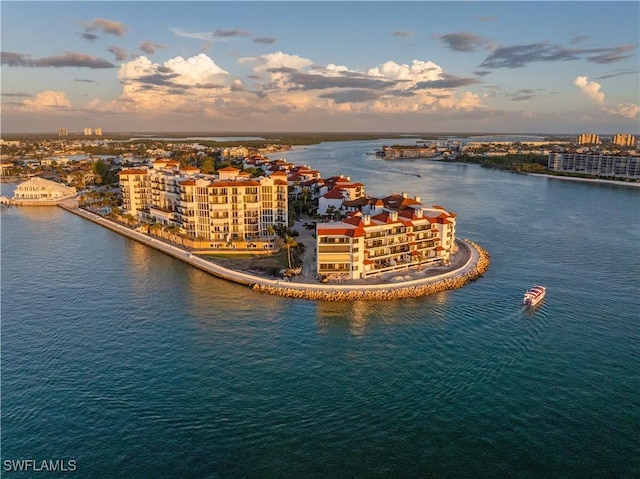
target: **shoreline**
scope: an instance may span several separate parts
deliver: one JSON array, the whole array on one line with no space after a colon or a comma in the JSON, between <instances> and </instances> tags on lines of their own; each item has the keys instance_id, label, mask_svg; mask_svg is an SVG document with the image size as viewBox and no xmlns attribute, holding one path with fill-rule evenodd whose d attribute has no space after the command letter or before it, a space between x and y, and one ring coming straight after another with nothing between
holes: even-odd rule
<instances>
[{"instance_id":1,"label":"shoreline","mask_svg":"<svg viewBox=\"0 0 640 479\"><path fill-rule=\"evenodd\" d=\"M489 253L474 242L467 240L456 240L459 247L468 249L469 257L463 266L433 276L390 283L364 284L331 284L304 282L290 282L286 280L264 278L245 272L226 268L201 258L187 250L139 232L95 214L79 208L71 202L62 202L58 205L63 209L108 229L174 257L214 276L233 282L249 286L252 291L265 293L289 298L328 301L379 300L392 300L408 298L415 298L459 288L480 278L489 267Z\"/></svg>"},{"instance_id":2,"label":"shoreline","mask_svg":"<svg viewBox=\"0 0 640 479\"><path fill-rule=\"evenodd\" d=\"M640 188L640 182L630 182L614 180L609 180L593 178L587 178L567 176L555 175L536 173L525 173L526 175L539 177L546 178L563 180L583 182L628 187L636 188Z\"/></svg>"}]
</instances>

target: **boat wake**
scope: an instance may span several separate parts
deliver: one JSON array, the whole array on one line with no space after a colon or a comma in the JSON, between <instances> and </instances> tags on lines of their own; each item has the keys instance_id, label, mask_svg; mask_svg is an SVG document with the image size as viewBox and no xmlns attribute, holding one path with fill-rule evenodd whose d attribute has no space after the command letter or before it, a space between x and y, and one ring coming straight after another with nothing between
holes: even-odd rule
<instances>
[{"instance_id":1,"label":"boat wake","mask_svg":"<svg viewBox=\"0 0 640 479\"><path fill-rule=\"evenodd\" d=\"M543 302L534 310L524 307L510 308L502 314L496 315L491 320L464 330L462 334L473 336L477 336L477 347L472 351L463 351L456 359L442 374L447 377L446 383L457 386L440 391L437 398L449 398L466 392L470 394L476 392L487 384L495 382L504 375L517 374L529 352L535 349L544 336L548 318ZM534 322L525 320L534 317Z\"/></svg>"}]
</instances>

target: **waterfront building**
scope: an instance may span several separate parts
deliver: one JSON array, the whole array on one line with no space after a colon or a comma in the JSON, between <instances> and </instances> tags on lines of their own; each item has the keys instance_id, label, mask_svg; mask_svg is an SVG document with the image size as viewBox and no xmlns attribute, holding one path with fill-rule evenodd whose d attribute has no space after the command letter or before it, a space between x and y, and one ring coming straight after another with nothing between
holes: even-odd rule
<instances>
[{"instance_id":1,"label":"waterfront building","mask_svg":"<svg viewBox=\"0 0 640 479\"><path fill-rule=\"evenodd\" d=\"M176 160L159 159L154 161L151 169L131 169L120 172L120 182L123 198L123 209L141 220L179 228L192 245L199 248L274 249L275 230L288 226L288 203L286 178L272 177L251 178L250 174L230 166L220 169L216 175L203 175L197 167L183 166Z\"/></svg>"},{"instance_id":2,"label":"waterfront building","mask_svg":"<svg viewBox=\"0 0 640 479\"><path fill-rule=\"evenodd\" d=\"M384 146L379 154L379 155L386 159L405 159L428 158L432 158L439 154L435 146L414 146L396 145L394 146Z\"/></svg>"},{"instance_id":3,"label":"waterfront building","mask_svg":"<svg viewBox=\"0 0 640 479\"><path fill-rule=\"evenodd\" d=\"M636 155L608 155L600 153L590 152L553 152L549 154L548 163L548 168L552 170L593 175L626 178L640 178L640 156Z\"/></svg>"},{"instance_id":4,"label":"waterfront building","mask_svg":"<svg viewBox=\"0 0 640 479\"><path fill-rule=\"evenodd\" d=\"M636 145L636 137L630 134L617 134L612 137L612 143L615 145L627 147Z\"/></svg>"},{"instance_id":5,"label":"waterfront building","mask_svg":"<svg viewBox=\"0 0 640 479\"><path fill-rule=\"evenodd\" d=\"M189 238L206 243L208 248L261 249L274 249L275 229L288 227L288 207L287 184L285 180L269 177L252 178L232 166L219 170L217 177L209 175L199 175L180 182L180 201L178 209L178 223Z\"/></svg>"},{"instance_id":6,"label":"waterfront building","mask_svg":"<svg viewBox=\"0 0 640 479\"><path fill-rule=\"evenodd\" d=\"M370 214L354 213L344 220L326 223L317 223L316 228L316 237L317 273L320 278L335 279L365 279L384 274L405 271L414 267L418 268L439 264L447 264L450 260L450 255L456 252L455 237L456 215L437 205L430 207L423 206L417 197L412 199L404 194L391 196L384 199L373 199L368 204Z\"/></svg>"},{"instance_id":7,"label":"waterfront building","mask_svg":"<svg viewBox=\"0 0 640 479\"><path fill-rule=\"evenodd\" d=\"M600 138L598 135L591 133L586 133L578 136L577 140L577 144L579 145L586 144L600 144L601 142Z\"/></svg>"},{"instance_id":8,"label":"waterfront building","mask_svg":"<svg viewBox=\"0 0 640 479\"><path fill-rule=\"evenodd\" d=\"M18 202L35 202L50 203L72 197L76 194L76 188L72 187L68 187L59 183L38 177L34 177L18 185L14 191L13 200L18 200Z\"/></svg>"},{"instance_id":9,"label":"waterfront building","mask_svg":"<svg viewBox=\"0 0 640 479\"><path fill-rule=\"evenodd\" d=\"M122 208L125 213L133 215L135 217L139 216L139 212L147 209L151 201L151 191L149 175L149 171L146 168L142 169L126 169L119 172L119 184L122 196Z\"/></svg>"}]
</instances>

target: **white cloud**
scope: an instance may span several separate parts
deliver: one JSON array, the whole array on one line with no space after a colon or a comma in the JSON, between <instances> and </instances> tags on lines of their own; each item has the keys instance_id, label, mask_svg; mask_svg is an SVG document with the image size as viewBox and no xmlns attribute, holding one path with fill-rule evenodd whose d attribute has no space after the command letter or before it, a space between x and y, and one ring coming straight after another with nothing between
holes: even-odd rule
<instances>
[{"instance_id":1,"label":"white cloud","mask_svg":"<svg viewBox=\"0 0 640 479\"><path fill-rule=\"evenodd\" d=\"M390 80L398 80L407 82L407 87L414 86L417 82L438 80L442 78L443 70L440 66L432 62L426 62L419 60L413 60L412 65L401 64L391 61L386 61L383 65L369 69L367 73L373 77L379 77Z\"/></svg>"},{"instance_id":2,"label":"white cloud","mask_svg":"<svg viewBox=\"0 0 640 479\"><path fill-rule=\"evenodd\" d=\"M65 93L60 91L44 91L37 94L35 97L26 99L23 103L23 109L31 111L40 111L64 108L68 108L72 105L67 98Z\"/></svg>"},{"instance_id":3,"label":"white cloud","mask_svg":"<svg viewBox=\"0 0 640 479\"><path fill-rule=\"evenodd\" d=\"M615 116L618 116L630 119L634 119L640 115L640 105L631 103L625 104L620 104L615 107L610 107L606 108L607 112Z\"/></svg>"},{"instance_id":4,"label":"white cloud","mask_svg":"<svg viewBox=\"0 0 640 479\"><path fill-rule=\"evenodd\" d=\"M580 76L575 78L573 84L582 90L584 94L591 98L601 105L604 103L605 97L604 93L601 90L601 85L596 82L590 82L586 76Z\"/></svg>"},{"instance_id":5,"label":"white cloud","mask_svg":"<svg viewBox=\"0 0 640 479\"><path fill-rule=\"evenodd\" d=\"M298 70L312 65L314 63L310 60L296 55L291 55L281 52L276 52L269 54L265 54L258 57L249 57L239 58L239 63L254 67L252 68L257 72L262 72L274 69L293 69Z\"/></svg>"},{"instance_id":6,"label":"white cloud","mask_svg":"<svg viewBox=\"0 0 640 479\"><path fill-rule=\"evenodd\" d=\"M433 114L443 111L469 111L482 107L480 96L453 88L413 88L426 82L440 80L446 76L442 68L431 61L413 60L412 64L400 64L392 61L361 71L351 69L347 66L330 63L325 67L317 66L309 59L279 51L255 57L240 58L237 63L250 67L257 74L245 88L241 80L220 67L204 53L188 58L176 57L159 64L141 56L121 65L117 76L123 85L120 97L110 102L92 101L85 106L90 109L117 112L184 112L192 115L203 114L213 118L264 118L268 116L285 116L303 113L308 116L324 116L336 113L387 115L397 113Z\"/></svg>"},{"instance_id":7,"label":"white cloud","mask_svg":"<svg viewBox=\"0 0 640 479\"><path fill-rule=\"evenodd\" d=\"M174 81L182 84L189 85L209 83L218 79L222 76L228 75L228 72L216 65L214 61L205 54L201 52L199 55L185 59L179 56L165 62L164 66L169 68L174 72L180 74Z\"/></svg>"}]
</instances>

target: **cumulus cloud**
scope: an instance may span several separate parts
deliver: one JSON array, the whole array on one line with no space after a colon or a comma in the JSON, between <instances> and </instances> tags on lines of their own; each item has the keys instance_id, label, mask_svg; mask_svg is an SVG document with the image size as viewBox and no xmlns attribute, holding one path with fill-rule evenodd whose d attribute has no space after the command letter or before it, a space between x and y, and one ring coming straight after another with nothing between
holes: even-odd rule
<instances>
[{"instance_id":1,"label":"cumulus cloud","mask_svg":"<svg viewBox=\"0 0 640 479\"><path fill-rule=\"evenodd\" d=\"M304 113L308 118L318 118L339 113L365 115L384 115L396 113L418 114L459 111L472 111L482 107L479 96L459 89L479 82L474 78L456 77L445 73L440 66L432 62L415 59L409 65L389 61L361 71L337 64L317 65L310 59L279 51L258 56L237 59L238 63L252 69L254 74L247 76L247 85L220 67L204 53L189 58L177 57L169 59L163 63L154 63L146 55L135 58L120 65L118 78L123 86L121 94L116 100L109 102L95 100L86 105L89 109L107 112L150 113L156 111L166 113L202 114L209 117L236 121L240 117L251 119L287 114L294 118L296 114Z\"/></svg>"},{"instance_id":2,"label":"cumulus cloud","mask_svg":"<svg viewBox=\"0 0 640 479\"><path fill-rule=\"evenodd\" d=\"M633 119L640 116L640 105L631 103L621 104L614 107L608 107L605 109L609 114L629 119Z\"/></svg>"},{"instance_id":3,"label":"cumulus cloud","mask_svg":"<svg viewBox=\"0 0 640 479\"><path fill-rule=\"evenodd\" d=\"M98 30L106 34L109 34L121 37L125 35L128 31L128 27L123 23L116 21L106 19L102 18L95 18L90 22L86 23L86 22L81 23L85 26L85 32L90 32Z\"/></svg>"},{"instance_id":4,"label":"cumulus cloud","mask_svg":"<svg viewBox=\"0 0 640 479\"><path fill-rule=\"evenodd\" d=\"M411 65L397 63L392 61L388 61L379 66L369 69L367 73L372 76L390 80L403 81L407 81L407 88L415 86L416 83L424 81L432 81L441 79L443 71L441 67L432 62L426 62L419 60L413 60Z\"/></svg>"},{"instance_id":5,"label":"cumulus cloud","mask_svg":"<svg viewBox=\"0 0 640 479\"><path fill-rule=\"evenodd\" d=\"M311 60L295 55L290 55L280 51L274 53L266 54L256 57L244 57L239 59L239 63L250 66L257 72L263 72L271 70L275 70L285 68L290 68L296 70L309 66L313 64Z\"/></svg>"},{"instance_id":6,"label":"cumulus cloud","mask_svg":"<svg viewBox=\"0 0 640 479\"><path fill-rule=\"evenodd\" d=\"M242 83L234 79L223 69L218 66L205 53L188 58L178 57L172 58L161 64L153 62L145 56L138 57L122 64L118 72L118 78L123 86L121 97L109 102L93 100L86 107L93 110L119 112L180 111L197 113L217 108L230 101L227 96L233 91L241 91Z\"/></svg>"},{"instance_id":7,"label":"cumulus cloud","mask_svg":"<svg viewBox=\"0 0 640 479\"><path fill-rule=\"evenodd\" d=\"M590 98L594 100L601 105L604 103L605 96L601 89L601 85L596 82L590 82L586 76L579 76L574 79L573 84L579 88L582 92Z\"/></svg>"},{"instance_id":8,"label":"cumulus cloud","mask_svg":"<svg viewBox=\"0 0 640 479\"><path fill-rule=\"evenodd\" d=\"M47 57L36 59L31 59L29 55L10 52L1 52L0 57L0 63L4 65L24 67L53 67L57 68L64 67L81 67L93 69L112 68L116 66L106 60L77 52L65 52L64 54L51 57Z\"/></svg>"},{"instance_id":9,"label":"cumulus cloud","mask_svg":"<svg viewBox=\"0 0 640 479\"><path fill-rule=\"evenodd\" d=\"M65 109L70 107L71 105L70 101L66 98L66 93L59 91L44 91L37 94L36 97L25 99L22 106L24 110L31 111L40 111L56 109Z\"/></svg>"}]
</instances>

